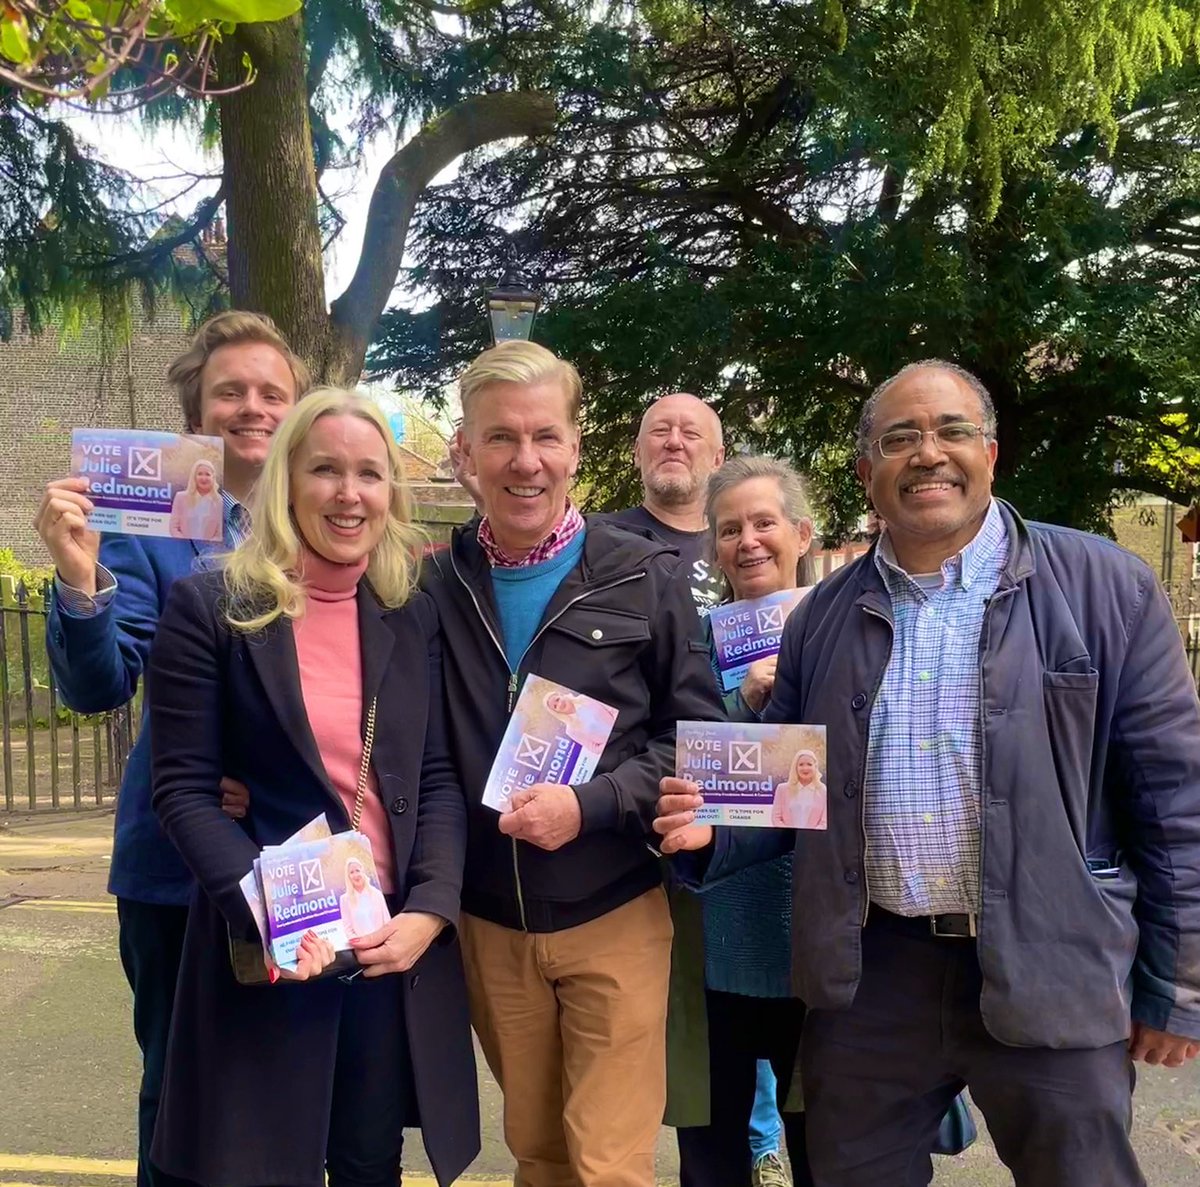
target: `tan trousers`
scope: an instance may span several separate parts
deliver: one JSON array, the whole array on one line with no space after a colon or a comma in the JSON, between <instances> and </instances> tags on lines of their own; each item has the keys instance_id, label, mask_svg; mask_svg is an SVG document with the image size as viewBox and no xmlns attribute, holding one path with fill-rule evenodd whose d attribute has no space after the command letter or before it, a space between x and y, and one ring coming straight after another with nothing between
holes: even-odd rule
<instances>
[{"instance_id":1,"label":"tan trousers","mask_svg":"<svg viewBox=\"0 0 1200 1187\"><path fill-rule=\"evenodd\" d=\"M516 1187L653 1187L655 1144L664 1112L666 1090L665 1027L672 927L664 891L657 888L596 920L561 932L532 934L506 928L464 914L459 921L473 1023L489 1066L503 1092L505 1141L517 1162Z\"/></svg>"}]
</instances>

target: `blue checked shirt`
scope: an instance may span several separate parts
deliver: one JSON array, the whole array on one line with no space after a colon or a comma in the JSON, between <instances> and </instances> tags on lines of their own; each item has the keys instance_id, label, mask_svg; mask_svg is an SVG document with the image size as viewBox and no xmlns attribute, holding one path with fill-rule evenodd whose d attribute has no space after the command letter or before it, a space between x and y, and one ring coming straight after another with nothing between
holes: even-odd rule
<instances>
[{"instance_id":1,"label":"blue checked shirt","mask_svg":"<svg viewBox=\"0 0 1200 1187\"><path fill-rule=\"evenodd\" d=\"M900 569L885 531L874 559L890 594L894 620L894 646L871 712L865 786L866 866L870 900L890 912L908 916L978 911L980 898L980 844L982 765L979 641L987 603L997 588L1008 554L1007 532L994 500L979 532L966 548L943 563L940 574L915 577Z\"/></svg>"},{"instance_id":2,"label":"blue checked shirt","mask_svg":"<svg viewBox=\"0 0 1200 1187\"><path fill-rule=\"evenodd\" d=\"M103 564L97 563L96 581L97 593L93 596L62 582L56 574L54 579L55 595L61 611L72 617L91 617L108 607L117 590L117 579ZM224 531L224 546L231 550L240 546L248 536L250 529L249 511L227 491L222 490Z\"/></svg>"}]
</instances>

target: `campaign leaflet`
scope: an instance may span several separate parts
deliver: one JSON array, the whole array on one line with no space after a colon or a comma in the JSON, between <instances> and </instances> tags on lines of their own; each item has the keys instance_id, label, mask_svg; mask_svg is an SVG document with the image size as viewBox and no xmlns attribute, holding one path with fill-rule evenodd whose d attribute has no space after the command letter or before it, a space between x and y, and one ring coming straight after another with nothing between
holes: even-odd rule
<instances>
[{"instance_id":1,"label":"campaign leaflet","mask_svg":"<svg viewBox=\"0 0 1200 1187\"><path fill-rule=\"evenodd\" d=\"M743 600L716 607L709 612L715 652L723 690L729 692L740 686L752 662L779 654L785 620L813 587L803 587L779 592L756 599Z\"/></svg>"},{"instance_id":2,"label":"campaign leaflet","mask_svg":"<svg viewBox=\"0 0 1200 1187\"><path fill-rule=\"evenodd\" d=\"M827 826L826 755L826 730L823 725L719 723L680 721L677 726L676 775L698 784L705 802L696 814L696 822L723 825L824 830Z\"/></svg>"},{"instance_id":3,"label":"campaign leaflet","mask_svg":"<svg viewBox=\"0 0 1200 1187\"><path fill-rule=\"evenodd\" d=\"M260 870L271 957L281 968L296 969L298 947L305 932L311 930L331 944L336 952L348 950L350 935L365 935L382 925L391 916L379 884L369 838L362 833L347 831L322 839L264 849L255 866Z\"/></svg>"},{"instance_id":4,"label":"campaign leaflet","mask_svg":"<svg viewBox=\"0 0 1200 1187\"><path fill-rule=\"evenodd\" d=\"M150 431L97 428L77 428L72 433L71 475L89 480L88 496L95 505L87 523L98 531L221 542L223 538L223 504L220 485L223 479L223 441L218 437Z\"/></svg>"},{"instance_id":5,"label":"campaign leaflet","mask_svg":"<svg viewBox=\"0 0 1200 1187\"><path fill-rule=\"evenodd\" d=\"M266 908L264 904L258 858L254 865L239 882L239 887L255 920L265 953L269 953L269 933ZM321 813L284 842L283 846L305 841L321 839L332 835L325 813ZM268 847L265 848L279 848L284 846Z\"/></svg>"},{"instance_id":6,"label":"campaign leaflet","mask_svg":"<svg viewBox=\"0 0 1200 1187\"><path fill-rule=\"evenodd\" d=\"M530 673L521 690L487 780L482 803L503 813L509 811L509 802L514 792L538 783L577 784L591 779L619 714L616 708Z\"/></svg>"}]
</instances>

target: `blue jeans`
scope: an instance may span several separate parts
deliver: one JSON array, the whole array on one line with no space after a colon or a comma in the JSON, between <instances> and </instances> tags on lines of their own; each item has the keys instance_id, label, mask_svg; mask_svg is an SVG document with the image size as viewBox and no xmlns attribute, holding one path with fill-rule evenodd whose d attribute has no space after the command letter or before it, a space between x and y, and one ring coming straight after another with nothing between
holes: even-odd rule
<instances>
[{"instance_id":1,"label":"blue jeans","mask_svg":"<svg viewBox=\"0 0 1200 1187\"><path fill-rule=\"evenodd\" d=\"M779 1154L782 1125L776 1101L776 1078L769 1060L758 1060L757 1065L757 1074L754 1103L750 1119L749 1140L752 1158L756 1161L767 1153Z\"/></svg>"}]
</instances>

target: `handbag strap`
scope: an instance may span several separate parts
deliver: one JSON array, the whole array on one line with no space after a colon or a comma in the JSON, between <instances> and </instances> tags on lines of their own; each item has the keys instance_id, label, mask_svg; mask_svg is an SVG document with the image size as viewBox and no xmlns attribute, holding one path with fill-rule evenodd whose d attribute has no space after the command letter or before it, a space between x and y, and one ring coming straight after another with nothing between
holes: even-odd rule
<instances>
[{"instance_id":1,"label":"handbag strap","mask_svg":"<svg viewBox=\"0 0 1200 1187\"><path fill-rule=\"evenodd\" d=\"M375 728L377 698L373 698L368 708L362 757L356 791L355 803L352 818L353 831L360 831L360 824L369 774L370 764Z\"/></svg>"}]
</instances>

